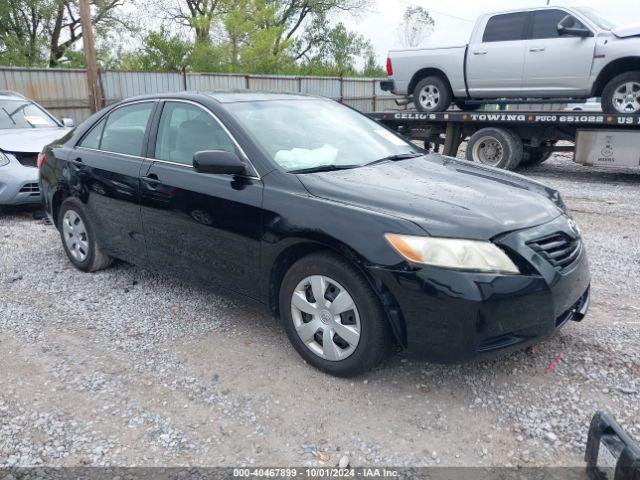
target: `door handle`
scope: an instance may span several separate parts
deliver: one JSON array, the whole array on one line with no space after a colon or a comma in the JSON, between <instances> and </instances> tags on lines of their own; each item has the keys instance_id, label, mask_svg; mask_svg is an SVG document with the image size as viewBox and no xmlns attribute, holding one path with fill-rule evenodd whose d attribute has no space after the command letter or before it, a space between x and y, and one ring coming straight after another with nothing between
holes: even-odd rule
<instances>
[{"instance_id":1,"label":"door handle","mask_svg":"<svg viewBox=\"0 0 640 480\"><path fill-rule=\"evenodd\" d=\"M474 51L473 54L476 55L485 55L489 52L485 51Z\"/></svg>"},{"instance_id":2,"label":"door handle","mask_svg":"<svg viewBox=\"0 0 640 480\"><path fill-rule=\"evenodd\" d=\"M147 176L144 176L140 178L147 184L148 188L152 189L156 189L159 184L161 183L157 175L152 173Z\"/></svg>"},{"instance_id":3,"label":"door handle","mask_svg":"<svg viewBox=\"0 0 640 480\"><path fill-rule=\"evenodd\" d=\"M544 47L533 47L528 51L533 52L543 52L547 49Z\"/></svg>"}]
</instances>

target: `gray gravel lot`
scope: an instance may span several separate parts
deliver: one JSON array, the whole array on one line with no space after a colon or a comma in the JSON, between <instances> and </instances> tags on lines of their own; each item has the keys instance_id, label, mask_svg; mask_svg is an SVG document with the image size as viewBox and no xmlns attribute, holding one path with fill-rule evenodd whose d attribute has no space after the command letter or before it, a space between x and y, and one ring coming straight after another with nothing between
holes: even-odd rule
<instances>
[{"instance_id":1,"label":"gray gravel lot","mask_svg":"<svg viewBox=\"0 0 640 480\"><path fill-rule=\"evenodd\" d=\"M593 299L590 314L581 324L570 323L559 335L538 347L497 360L458 366L437 366L396 355L375 371L353 380L334 379L303 364L265 308L228 293L200 288L123 264L95 274L77 272L66 259L56 231L23 210L0 215L0 466L153 465L181 466L294 465L335 465L346 455L352 465L581 465L589 420L598 409L609 410L637 438L640 433L640 173L583 168L558 155L543 165L519 172L558 187L584 232L593 272ZM560 362L548 373L547 366L560 355Z\"/></svg>"}]
</instances>

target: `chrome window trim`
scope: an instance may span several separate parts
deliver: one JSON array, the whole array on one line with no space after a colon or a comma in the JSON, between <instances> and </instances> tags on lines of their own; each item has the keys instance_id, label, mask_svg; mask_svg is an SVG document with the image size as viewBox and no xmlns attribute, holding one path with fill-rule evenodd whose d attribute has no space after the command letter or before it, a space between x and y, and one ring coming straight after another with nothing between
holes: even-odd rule
<instances>
[{"instance_id":1,"label":"chrome window trim","mask_svg":"<svg viewBox=\"0 0 640 480\"><path fill-rule=\"evenodd\" d=\"M167 98L162 100L165 104L168 102L184 103L193 105L208 113L218 124L233 142L243 158L243 160L247 162L255 175L246 175L245 177L261 180L260 174L253 164L244 150L239 143L220 119L212 111L201 104L192 100ZM181 163L157 159L154 158L153 161L162 161L160 162L180 165L186 165ZM162 118L162 113L161 113L158 124ZM154 153L155 151L155 145L154 147ZM157 136L156 141L157 143Z\"/></svg>"},{"instance_id":2,"label":"chrome window trim","mask_svg":"<svg viewBox=\"0 0 640 480\"><path fill-rule=\"evenodd\" d=\"M202 105L194 101L179 99L149 99L145 100L139 100L125 103L114 108L105 116L100 118L82 137L73 148L122 156L126 157L179 166L193 169L192 165L165 160L128 154L117 152L113 152L108 150L96 149L79 145L82 141L93 129L98 123L109 116L113 112L121 108L126 106L140 103L165 101L165 102L178 102L191 104L196 106L211 115L229 137L253 170L254 175L236 175L240 177L261 180L261 176L242 148L234 137L214 113Z\"/></svg>"}]
</instances>

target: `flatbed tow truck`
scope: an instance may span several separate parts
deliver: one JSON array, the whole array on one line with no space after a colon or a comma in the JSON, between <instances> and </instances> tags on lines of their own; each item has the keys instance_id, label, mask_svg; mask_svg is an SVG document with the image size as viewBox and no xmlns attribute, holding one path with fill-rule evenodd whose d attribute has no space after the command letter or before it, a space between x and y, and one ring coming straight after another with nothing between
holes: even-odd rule
<instances>
[{"instance_id":1,"label":"flatbed tow truck","mask_svg":"<svg viewBox=\"0 0 640 480\"><path fill-rule=\"evenodd\" d=\"M455 157L461 144L467 138L466 158L499 168L514 170L521 166L529 166L544 162L555 152L574 152L574 161L588 167L593 166L640 168L640 115L634 115L576 112L533 111L451 111L433 113L405 110L369 114L377 121L414 141L424 142L425 149Z\"/></svg>"}]
</instances>

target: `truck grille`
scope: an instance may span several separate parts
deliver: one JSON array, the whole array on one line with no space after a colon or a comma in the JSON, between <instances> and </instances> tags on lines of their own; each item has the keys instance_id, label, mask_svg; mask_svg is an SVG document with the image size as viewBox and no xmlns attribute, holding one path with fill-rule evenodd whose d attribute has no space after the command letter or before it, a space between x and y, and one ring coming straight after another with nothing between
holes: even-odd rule
<instances>
[{"instance_id":1,"label":"truck grille","mask_svg":"<svg viewBox=\"0 0 640 480\"><path fill-rule=\"evenodd\" d=\"M33 167L37 167L37 161L38 153L32 153L12 152L12 154L18 161L21 165L26 166Z\"/></svg>"},{"instance_id":2,"label":"truck grille","mask_svg":"<svg viewBox=\"0 0 640 480\"><path fill-rule=\"evenodd\" d=\"M526 242L528 246L538 253L553 266L560 270L564 270L570 266L576 261L580 254L582 246L581 240L572 238L563 232L558 232L532 241Z\"/></svg>"}]
</instances>

